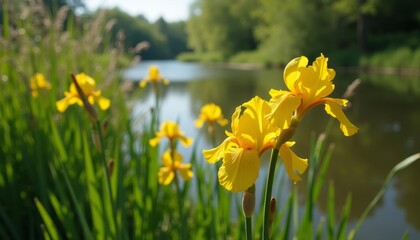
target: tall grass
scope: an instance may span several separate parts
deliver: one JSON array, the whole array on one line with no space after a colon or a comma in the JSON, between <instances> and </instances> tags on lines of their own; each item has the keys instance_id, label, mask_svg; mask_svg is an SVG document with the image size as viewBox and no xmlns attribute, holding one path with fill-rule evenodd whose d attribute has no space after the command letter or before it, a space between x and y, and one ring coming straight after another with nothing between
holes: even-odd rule
<instances>
[{"instance_id":1,"label":"tall grass","mask_svg":"<svg viewBox=\"0 0 420 240\"><path fill-rule=\"evenodd\" d=\"M151 111L140 123L132 118L126 103L127 96L120 86L120 72L124 66L119 65L119 59L125 56L120 43L115 46L109 44L109 32L112 22L104 22L104 12L90 22L84 22L65 7L59 9L51 15L39 1L17 4L2 0L3 17L0 56L0 239L231 239L245 239L245 224L240 207L240 196L227 192L218 185L214 170L204 163L198 145L201 135L196 136L192 156L183 156L193 165L194 179L180 184L180 197L183 201L183 212L178 211L177 189L158 184L157 172L161 163L158 148L149 146L149 140L155 136L155 120ZM277 196L277 208L271 231L273 239L325 239L336 239L353 238L357 232L357 228L348 235L347 226L351 202L350 195L343 208L342 216L337 220L335 216L334 185L329 183L328 213L326 222L320 221L317 226L313 216L314 207L323 187L328 182L325 178L331 156L332 147L323 136L312 141L307 186L306 202L303 215L298 205L298 185L290 185L281 168L277 168L274 182L282 189ZM54 103L61 98L71 81L70 74L84 72L96 79L103 95L111 98L112 104L109 110L99 113L98 121L94 125L83 108L72 106L64 113L58 113ZM40 91L38 98L31 97L30 77L38 72L43 73L52 86L51 90ZM262 233L263 214L256 214L253 218L253 237L260 238ZM142 132L134 131L134 124L143 124ZM262 189L256 190L257 199L263 196ZM420 156L416 155L409 159L413 161ZM262 210L262 206L256 206L256 210ZM392 174L403 167L399 166Z\"/></svg>"}]
</instances>

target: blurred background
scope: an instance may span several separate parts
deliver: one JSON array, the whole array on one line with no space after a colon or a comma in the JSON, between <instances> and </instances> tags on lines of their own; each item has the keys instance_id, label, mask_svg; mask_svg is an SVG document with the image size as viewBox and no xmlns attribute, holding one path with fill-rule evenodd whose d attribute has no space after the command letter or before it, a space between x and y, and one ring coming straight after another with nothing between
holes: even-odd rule
<instances>
[{"instance_id":1,"label":"blurred background","mask_svg":"<svg viewBox=\"0 0 420 240\"><path fill-rule=\"evenodd\" d=\"M329 58L329 66L337 71L335 97L340 97L354 80L360 79L361 84L350 100L351 106L346 113L349 119L360 128L358 135L348 138L343 137L336 122L328 141L335 144L327 181L334 182L338 215L348 193L353 195L350 217L350 225L354 223L378 191L388 173L398 162L420 150L420 1L410 0L241 0L233 1L211 0L156 0L152 1L134 0L119 1L105 0L43 0L53 16L59 7L66 5L70 8L68 18L74 18L82 26L84 22L104 17L106 22L112 22L109 27L110 45L121 45L125 52L137 56L130 65L131 59L125 59L124 68L117 71L122 74L124 81L136 83L146 76L149 65L157 65L162 73L172 84L162 92L161 119L177 121L188 136L196 137L199 132L192 125L204 103L213 102L221 106L226 118L230 119L235 107L256 95L269 99L268 91L272 88L285 89L283 81L283 68L291 59L303 55L307 56L311 62L322 53ZM357 239L400 239L407 231L411 239L420 239L420 193L418 189L420 164L416 163L395 176L390 188L363 225ZM308 156L310 143L309 134L321 134L330 120L320 106L305 118L296 135L296 152L301 156ZM142 118L153 106L154 98L150 87L130 94L128 104L133 111L131 116L134 120ZM325 191L317 205L316 214L321 219L327 208ZM211 148L210 139L202 139L197 149ZM2 3L19 5L22 1L12 0L3 0ZM5 20L4 11L5 4L1 4L0 23ZM218 140L224 139L224 129L219 129ZM304 200L305 191L302 185L301 196ZM190 150L183 150L183 154L191 154Z\"/></svg>"}]
</instances>

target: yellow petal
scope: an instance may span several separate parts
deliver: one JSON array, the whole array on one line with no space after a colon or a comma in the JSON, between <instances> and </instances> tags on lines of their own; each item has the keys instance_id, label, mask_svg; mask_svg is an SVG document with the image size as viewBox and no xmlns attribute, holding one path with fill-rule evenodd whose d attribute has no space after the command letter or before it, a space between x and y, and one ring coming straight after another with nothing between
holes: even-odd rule
<instances>
[{"instance_id":1,"label":"yellow petal","mask_svg":"<svg viewBox=\"0 0 420 240\"><path fill-rule=\"evenodd\" d=\"M158 175L158 180L160 184L165 185L169 185L172 181L173 180L175 175L173 171L169 168L165 167L161 167L159 170Z\"/></svg>"},{"instance_id":2,"label":"yellow petal","mask_svg":"<svg viewBox=\"0 0 420 240\"><path fill-rule=\"evenodd\" d=\"M343 99L338 99L326 98L325 105L325 110L328 114L337 119L340 123L340 128L344 134L345 136L349 136L353 135L358 132L358 128L350 122L346 116L341 108L341 106L345 106L347 102L347 100Z\"/></svg>"},{"instance_id":3,"label":"yellow petal","mask_svg":"<svg viewBox=\"0 0 420 240\"><path fill-rule=\"evenodd\" d=\"M139 84L140 87L143 88L144 88L149 80L146 78L142 80Z\"/></svg>"},{"instance_id":4,"label":"yellow petal","mask_svg":"<svg viewBox=\"0 0 420 240\"><path fill-rule=\"evenodd\" d=\"M186 181L190 180L194 175L192 171L190 170L191 168L191 164L181 164L179 167L179 172L182 178Z\"/></svg>"},{"instance_id":5,"label":"yellow petal","mask_svg":"<svg viewBox=\"0 0 420 240\"><path fill-rule=\"evenodd\" d=\"M224 126L228 124L228 120L224 118L220 119L217 121L220 126Z\"/></svg>"},{"instance_id":6,"label":"yellow petal","mask_svg":"<svg viewBox=\"0 0 420 240\"><path fill-rule=\"evenodd\" d=\"M302 56L291 60L285 67L283 76L286 86L293 92L295 92L295 82L299 79L300 75L300 71L299 70L306 67L308 63L308 59L304 56Z\"/></svg>"},{"instance_id":7,"label":"yellow petal","mask_svg":"<svg viewBox=\"0 0 420 240\"><path fill-rule=\"evenodd\" d=\"M162 156L162 161L164 165L165 166L170 168L171 167L174 165L172 158L170 153L172 152L170 150L166 150Z\"/></svg>"},{"instance_id":8,"label":"yellow petal","mask_svg":"<svg viewBox=\"0 0 420 240\"><path fill-rule=\"evenodd\" d=\"M99 97L98 100L98 104L101 110L105 110L109 108L110 106L110 100L106 98L102 97Z\"/></svg>"},{"instance_id":9,"label":"yellow petal","mask_svg":"<svg viewBox=\"0 0 420 240\"><path fill-rule=\"evenodd\" d=\"M201 128L203 125L204 124L204 120L200 118L198 119L194 122L195 127L197 128Z\"/></svg>"},{"instance_id":10,"label":"yellow petal","mask_svg":"<svg viewBox=\"0 0 420 240\"><path fill-rule=\"evenodd\" d=\"M290 124L293 115L295 110L300 106L301 102L301 96L296 96L286 91L270 91L270 95L273 97L270 100L269 105L271 108L271 112L265 116L269 119L273 119L276 125L281 128L287 128Z\"/></svg>"},{"instance_id":11,"label":"yellow petal","mask_svg":"<svg viewBox=\"0 0 420 240\"><path fill-rule=\"evenodd\" d=\"M192 138L188 138L184 136L179 136L181 143L186 147L190 146L193 142L193 139Z\"/></svg>"},{"instance_id":12,"label":"yellow petal","mask_svg":"<svg viewBox=\"0 0 420 240\"><path fill-rule=\"evenodd\" d=\"M253 150L248 150L240 148L232 148L226 152L223 164L219 169L218 176L220 184L228 190L234 192L244 191L254 184L258 176L259 172L260 159L259 159L257 151Z\"/></svg>"},{"instance_id":13,"label":"yellow petal","mask_svg":"<svg viewBox=\"0 0 420 240\"><path fill-rule=\"evenodd\" d=\"M67 111L66 110L70 104L69 105L69 100L72 98L66 97L56 102L56 106L58 111L61 112Z\"/></svg>"},{"instance_id":14,"label":"yellow petal","mask_svg":"<svg viewBox=\"0 0 420 240\"><path fill-rule=\"evenodd\" d=\"M149 140L149 144L153 147L157 146L157 145L159 142L161 138L161 136L156 136L156 137Z\"/></svg>"},{"instance_id":15,"label":"yellow petal","mask_svg":"<svg viewBox=\"0 0 420 240\"><path fill-rule=\"evenodd\" d=\"M320 80L325 81L330 81L334 78L336 74L334 69L331 69L327 68L328 58L325 58L323 54L321 54L321 56L316 59L313 63L312 65L317 73L319 74L318 77Z\"/></svg>"},{"instance_id":16,"label":"yellow petal","mask_svg":"<svg viewBox=\"0 0 420 240\"><path fill-rule=\"evenodd\" d=\"M215 163L224 157L224 153L228 144L231 140L233 138L229 137L223 141L218 147L211 149L202 151L204 157L208 163L213 164Z\"/></svg>"},{"instance_id":17,"label":"yellow petal","mask_svg":"<svg viewBox=\"0 0 420 240\"><path fill-rule=\"evenodd\" d=\"M280 155L283 160L285 167L286 171L291 179L296 183L297 182L301 180L301 177L294 171L296 171L300 174L304 173L304 172L307 168L308 165L307 160L299 157L289 148L288 144L283 144L280 149Z\"/></svg>"},{"instance_id":18,"label":"yellow petal","mask_svg":"<svg viewBox=\"0 0 420 240\"><path fill-rule=\"evenodd\" d=\"M169 85L170 84L169 80L165 79L163 79L164 86L165 85Z\"/></svg>"},{"instance_id":19,"label":"yellow petal","mask_svg":"<svg viewBox=\"0 0 420 240\"><path fill-rule=\"evenodd\" d=\"M274 140L278 127L271 122L266 116L268 114L272 111L267 101L262 99L257 96L242 105L247 108L246 109L240 119L238 125L238 129L242 129L237 133L239 134L244 133L252 137L256 143L256 148L260 155L264 150L274 145Z\"/></svg>"}]
</instances>

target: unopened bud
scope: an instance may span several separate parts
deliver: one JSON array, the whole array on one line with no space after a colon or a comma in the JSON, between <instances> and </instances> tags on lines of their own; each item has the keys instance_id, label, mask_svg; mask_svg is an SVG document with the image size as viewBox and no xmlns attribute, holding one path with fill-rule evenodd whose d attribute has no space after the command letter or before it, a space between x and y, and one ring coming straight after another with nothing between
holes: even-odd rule
<instances>
[{"instance_id":1,"label":"unopened bud","mask_svg":"<svg viewBox=\"0 0 420 240\"><path fill-rule=\"evenodd\" d=\"M106 120L102 125L102 136L105 136L107 132L109 125L109 120Z\"/></svg>"},{"instance_id":2,"label":"unopened bud","mask_svg":"<svg viewBox=\"0 0 420 240\"><path fill-rule=\"evenodd\" d=\"M274 197L272 197L270 201L270 207L269 224L269 234L271 238L272 230L272 224L274 219L276 207L276 201Z\"/></svg>"},{"instance_id":3,"label":"unopened bud","mask_svg":"<svg viewBox=\"0 0 420 240\"><path fill-rule=\"evenodd\" d=\"M110 176L112 175L114 167L114 161L115 160L111 159L108 161L107 168L108 172Z\"/></svg>"},{"instance_id":4,"label":"unopened bud","mask_svg":"<svg viewBox=\"0 0 420 240\"><path fill-rule=\"evenodd\" d=\"M93 132L91 135L92 139L92 141L96 149L100 152L102 152L102 149L99 137L99 134L97 132Z\"/></svg>"},{"instance_id":5,"label":"unopened bud","mask_svg":"<svg viewBox=\"0 0 420 240\"><path fill-rule=\"evenodd\" d=\"M286 143L294 134L296 129L297 128L293 126L289 126L289 128L283 129L281 132L275 148L279 149L280 148L282 144Z\"/></svg>"},{"instance_id":6,"label":"unopened bud","mask_svg":"<svg viewBox=\"0 0 420 240\"><path fill-rule=\"evenodd\" d=\"M246 218L251 218L255 208L255 185L253 185L253 186L243 193L242 203L243 213Z\"/></svg>"},{"instance_id":7,"label":"unopened bud","mask_svg":"<svg viewBox=\"0 0 420 240\"><path fill-rule=\"evenodd\" d=\"M270 201L270 216L269 214L270 223L272 223L274 218L276 207L276 201L274 197L272 197Z\"/></svg>"}]
</instances>

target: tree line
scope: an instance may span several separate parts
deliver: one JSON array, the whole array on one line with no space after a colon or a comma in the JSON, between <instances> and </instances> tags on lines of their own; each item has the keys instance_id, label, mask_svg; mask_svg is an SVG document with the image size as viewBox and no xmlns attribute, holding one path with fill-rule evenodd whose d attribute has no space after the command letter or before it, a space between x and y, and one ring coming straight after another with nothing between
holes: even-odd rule
<instances>
[{"instance_id":1,"label":"tree line","mask_svg":"<svg viewBox=\"0 0 420 240\"><path fill-rule=\"evenodd\" d=\"M386 59L394 58L387 65L397 65L406 58L415 58L414 66L420 65L420 1L410 0L260 0L240 0L234 1L212 0L195 0L190 7L190 15L187 21L167 22L162 18L150 23L143 15L132 16L117 8L107 10L106 18L115 20L115 24L111 30L112 35L111 42L116 43L117 32L121 31L125 33L124 45L127 50L135 48L139 42L145 41L149 42L149 48L141 53L142 59L172 59L187 51L181 59L188 60L255 62L270 64L283 64L295 56L304 55L313 58L322 53L335 57L335 62L344 65L360 64L360 57L380 53L368 60L377 66ZM42 0L54 15L55 9L67 4L74 12L84 8L84 0ZM101 10L90 13L86 11L80 16L82 20L98 17ZM15 0L9 1L19 3Z\"/></svg>"},{"instance_id":2,"label":"tree line","mask_svg":"<svg viewBox=\"0 0 420 240\"><path fill-rule=\"evenodd\" d=\"M240 53L244 56L269 63L283 64L293 57L303 54L312 57L317 56L321 52L341 56L343 61L348 61L360 55L369 54L403 46L415 50L420 48L420 1L406 0L317 0L310 1L302 0L241 0L233 1L211 0L196 0L191 8L190 17L187 23L188 45L198 54L214 54L221 60L230 60Z\"/></svg>"}]
</instances>

